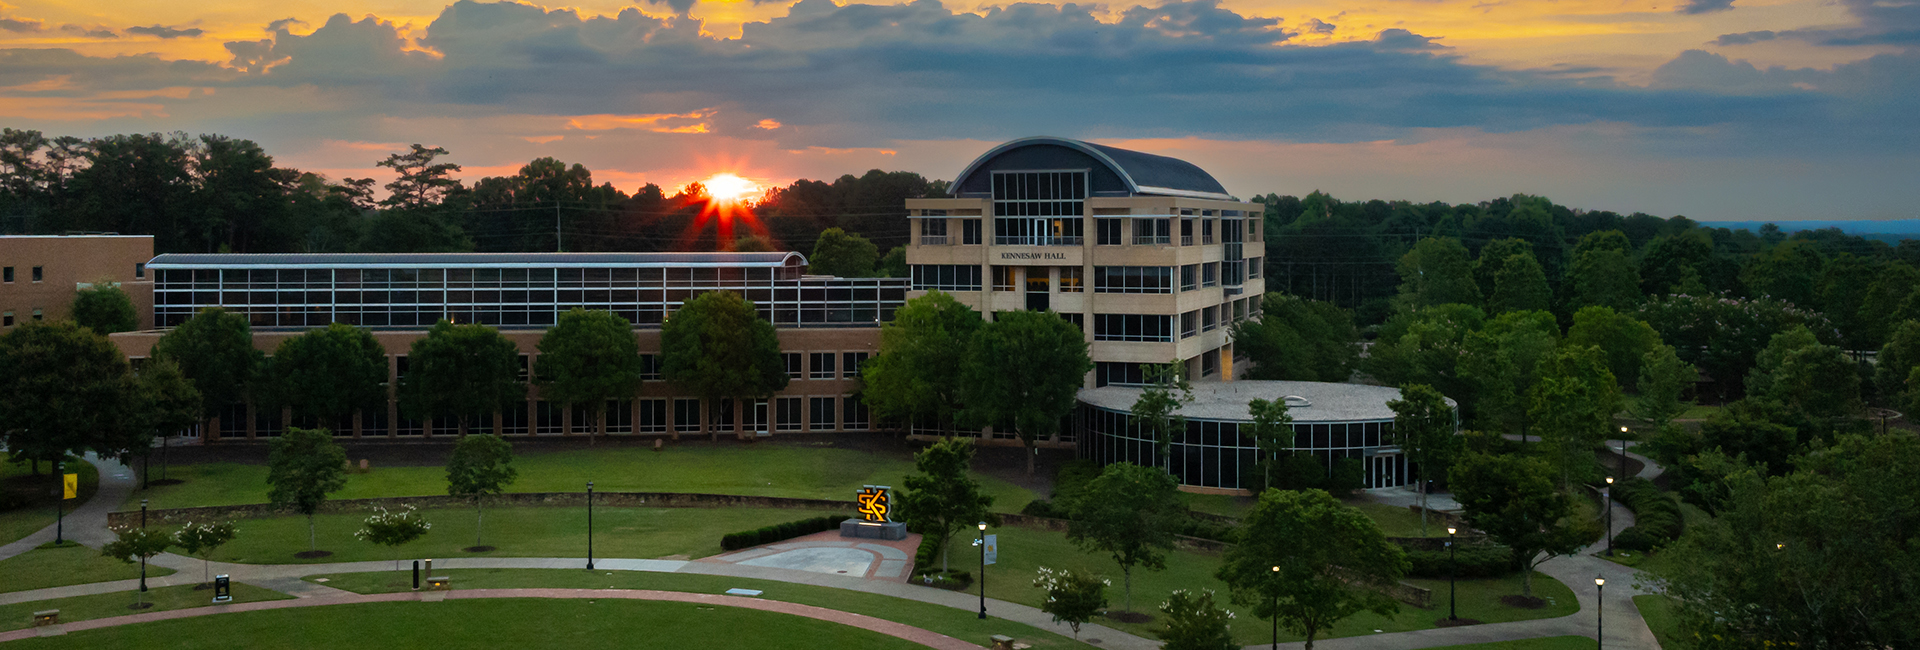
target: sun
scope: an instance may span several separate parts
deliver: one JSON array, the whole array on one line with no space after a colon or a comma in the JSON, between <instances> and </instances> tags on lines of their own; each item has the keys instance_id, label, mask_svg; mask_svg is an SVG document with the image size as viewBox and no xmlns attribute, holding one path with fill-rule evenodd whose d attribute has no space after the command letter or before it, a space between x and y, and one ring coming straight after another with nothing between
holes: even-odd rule
<instances>
[{"instance_id":1,"label":"sun","mask_svg":"<svg viewBox=\"0 0 1920 650\"><path fill-rule=\"evenodd\" d=\"M730 203L742 203L761 189L757 184L731 173L718 173L706 179L702 183L710 198L717 202Z\"/></svg>"}]
</instances>

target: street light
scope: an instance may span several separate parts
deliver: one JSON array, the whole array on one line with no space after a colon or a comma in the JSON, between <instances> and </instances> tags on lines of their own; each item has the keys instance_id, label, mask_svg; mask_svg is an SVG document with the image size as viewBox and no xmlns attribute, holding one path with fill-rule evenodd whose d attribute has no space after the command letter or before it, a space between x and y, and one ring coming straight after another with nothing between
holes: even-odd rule
<instances>
[{"instance_id":1,"label":"street light","mask_svg":"<svg viewBox=\"0 0 1920 650\"><path fill-rule=\"evenodd\" d=\"M593 481L587 481L587 521L588 525L587 538L587 563L586 568L590 570L594 570L593 553L593 519L592 515L593 495Z\"/></svg>"},{"instance_id":2,"label":"street light","mask_svg":"<svg viewBox=\"0 0 1920 650\"><path fill-rule=\"evenodd\" d=\"M56 496L61 498L55 498L56 508L56 546L63 544L64 494L64 484L63 461L54 461L53 466L53 475L60 480L62 486ZM37 473L37 464L35 469Z\"/></svg>"},{"instance_id":3,"label":"street light","mask_svg":"<svg viewBox=\"0 0 1920 650\"><path fill-rule=\"evenodd\" d=\"M1447 530L1449 537L1446 545L1449 551L1450 564L1449 587L1449 620L1457 620L1457 601L1455 597L1457 573L1457 550L1454 537L1457 531L1456 527L1448 526Z\"/></svg>"},{"instance_id":4,"label":"street light","mask_svg":"<svg viewBox=\"0 0 1920 650\"><path fill-rule=\"evenodd\" d=\"M979 580L980 584L979 592L980 596L980 607L978 618L983 619L987 618L984 593L985 579L985 563L987 551L984 538L984 532L988 526L986 522L982 521L977 524L979 532L979 538L978 542L981 547L981 559Z\"/></svg>"},{"instance_id":5,"label":"street light","mask_svg":"<svg viewBox=\"0 0 1920 650\"><path fill-rule=\"evenodd\" d=\"M1605 479L1608 486L1606 491L1607 501L1607 546L1605 554L1609 557L1613 557L1613 517L1611 489L1614 482L1615 478L1610 476Z\"/></svg>"},{"instance_id":6,"label":"street light","mask_svg":"<svg viewBox=\"0 0 1920 650\"><path fill-rule=\"evenodd\" d=\"M1597 618L1596 640L1597 644L1596 648L1604 648L1603 636L1604 632L1604 589L1605 579L1597 575L1594 581L1598 592L1596 612Z\"/></svg>"},{"instance_id":7,"label":"street light","mask_svg":"<svg viewBox=\"0 0 1920 650\"><path fill-rule=\"evenodd\" d=\"M143 593L148 591L148 587L146 582L147 566L147 558L144 554L141 558L141 574L139 591ZM143 499L141 503L141 527L144 531L147 525L148 499Z\"/></svg>"},{"instance_id":8,"label":"street light","mask_svg":"<svg viewBox=\"0 0 1920 650\"><path fill-rule=\"evenodd\" d=\"M1625 471L1626 467L1627 457L1626 453L1627 449L1627 438L1629 434L1629 430L1627 426L1621 426L1620 429L1620 470L1619 474L1623 479L1627 476Z\"/></svg>"},{"instance_id":9,"label":"street light","mask_svg":"<svg viewBox=\"0 0 1920 650\"><path fill-rule=\"evenodd\" d=\"M1277 588L1269 592L1271 596L1271 608L1270 613L1273 626L1272 646L1273 650L1277 650L1277 623L1278 619L1277 604ZM1274 565L1271 569L1273 577L1277 581L1280 568Z\"/></svg>"}]
</instances>

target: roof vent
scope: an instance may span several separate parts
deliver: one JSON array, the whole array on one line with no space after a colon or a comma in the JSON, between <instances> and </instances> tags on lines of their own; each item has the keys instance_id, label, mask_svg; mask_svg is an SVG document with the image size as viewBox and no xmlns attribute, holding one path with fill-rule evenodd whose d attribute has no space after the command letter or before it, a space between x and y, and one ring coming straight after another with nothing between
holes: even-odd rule
<instances>
[{"instance_id":1,"label":"roof vent","mask_svg":"<svg viewBox=\"0 0 1920 650\"><path fill-rule=\"evenodd\" d=\"M1282 398L1285 403L1290 407L1311 407L1312 403L1307 398L1295 395L1287 395Z\"/></svg>"}]
</instances>

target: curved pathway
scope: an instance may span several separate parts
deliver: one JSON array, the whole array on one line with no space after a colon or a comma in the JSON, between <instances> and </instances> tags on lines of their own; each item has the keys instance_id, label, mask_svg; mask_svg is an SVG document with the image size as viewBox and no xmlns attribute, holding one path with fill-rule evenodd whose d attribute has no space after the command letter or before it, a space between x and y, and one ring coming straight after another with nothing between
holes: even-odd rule
<instances>
[{"instance_id":1,"label":"curved pathway","mask_svg":"<svg viewBox=\"0 0 1920 650\"><path fill-rule=\"evenodd\" d=\"M131 495L137 484L135 473L129 468L112 459L103 459L89 452L83 459L96 467L99 477L98 488L92 498L64 516L62 537L97 549L113 540L115 536L106 528L107 514L113 511ZM0 546L0 560L8 559L55 540L56 525L50 525L19 540Z\"/></svg>"},{"instance_id":2,"label":"curved pathway","mask_svg":"<svg viewBox=\"0 0 1920 650\"><path fill-rule=\"evenodd\" d=\"M498 598L617 599L680 602L758 610L800 616L864 629L939 650L980 650L979 646L923 629L863 615L807 605L737 596L648 590L530 589L482 589L445 592L445 598L451 600ZM60 633L220 614L342 604L412 601L422 600L423 593L408 592L395 594L351 595L242 603L129 615L62 624ZM41 629L30 628L0 634L0 642L41 636Z\"/></svg>"}]
</instances>

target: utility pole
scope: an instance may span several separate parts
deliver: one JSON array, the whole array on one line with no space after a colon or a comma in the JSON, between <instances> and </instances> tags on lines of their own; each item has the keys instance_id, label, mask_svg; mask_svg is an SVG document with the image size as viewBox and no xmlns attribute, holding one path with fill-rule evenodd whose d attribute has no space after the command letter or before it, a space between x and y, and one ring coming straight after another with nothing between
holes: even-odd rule
<instances>
[{"instance_id":1,"label":"utility pole","mask_svg":"<svg viewBox=\"0 0 1920 650\"><path fill-rule=\"evenodd\" d=\"M564 252L562 237L561 216L561 206L560 201L556 198L555 205L555 218L556 240L556 252Z\"/></svg>"}]
</instances>

